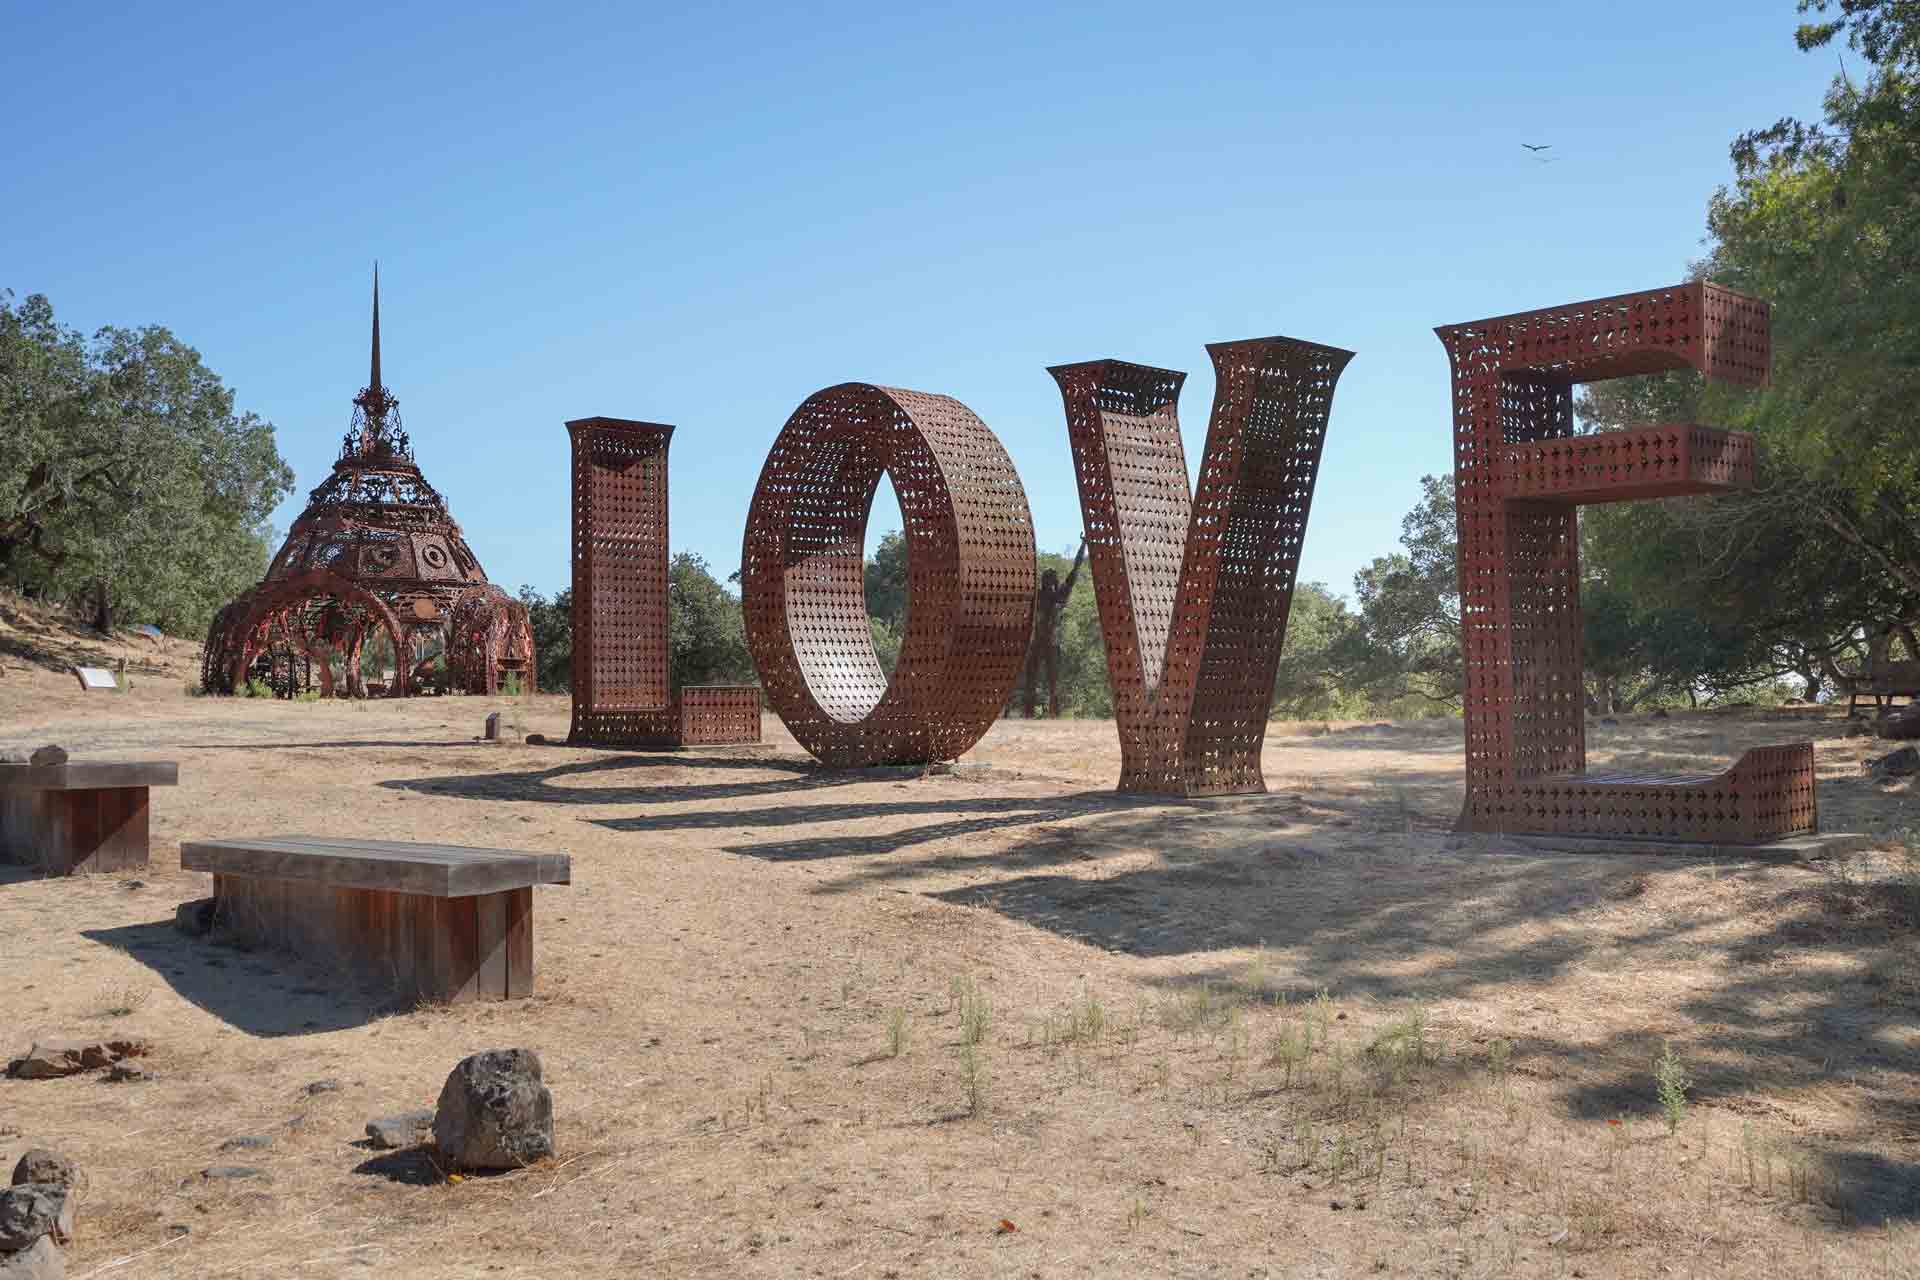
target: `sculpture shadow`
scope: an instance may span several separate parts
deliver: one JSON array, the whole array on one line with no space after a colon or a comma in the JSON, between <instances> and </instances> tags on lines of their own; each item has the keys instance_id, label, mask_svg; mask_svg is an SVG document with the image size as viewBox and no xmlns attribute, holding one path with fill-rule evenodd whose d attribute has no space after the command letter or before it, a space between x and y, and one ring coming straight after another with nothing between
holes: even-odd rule
<instances>
[{"instance_id":1,"label":"sculpture shadow","mask_svg":"<svg viewBox=\"0 0 1920 1280\"><path fill-rule=\"evenodd\" d=\"M1535 1074L1568 1081L1557 1103L1573 1119L1660 1116L1650 1069L1666 1038L1652 1026L1594 1036L1584 1010L1525 1003L1515 992L1542 991L1595 966L1630 974L1677 963L1707 980L1680 988L1670 1008L1689 1022L1672 1046L1697 1077L1691 1095L1697 1104L1750 1111L1753 1092L1793 1095L1821 1082L1854 1091L1870 1132L1892 1136L1920 1132L1920 1001L1914 939L1920 931L1920 888L1891 879L1860 883L1809 869L1723 861L1704 907L1683 912L1638 911L1632 903L1657 903L1664 877L1697 875L1698 861L1651 855L1506 852L1434 833L1361 833L1332 847L1194 828L1190 817L1160 813L1096 819L1073 827L1073 840L1033 835L991 859L1015 875L928 893L934 899L990 911L1101 949L1147 958L1278 947L1294 992L1401 1001L1470 1000L1512 1024L1513 1059ZM1806 1151L1829 1185L1844 1188L1847 1216L1865 1225L1920 1219L1920 1165L1896 1148L1844 1140ZM1109 846L1154 850L1158 866L1079 876L1061 865L1071 853ZM1160 980L1170 992L1201 984L1229 992L1249 981L1243 960ZM1217 836L1211 848L1194 844L1201 832Z\"/></svg>"},{"instance_id":2,"label":"sculpture shadow","mask_svg":"<svg viewBox=\"0 0 1920 1280\"><path fill-rule=\"evenodd\" d=\"M387 789L463 799L589 805L680 803L777 795L868 783L921 777L919 767L888 767L854 770L831 770L810 760L773 757L667 755L620 755L573 761L542 768L491 773L388 780L377 784ZM703 770L773 773L781 776L732 782L694 783L663 781L650 785L591 787L558 785L566 780L611 773L650 769Z\"/></svg>"},{"instance_id":3,"label":"sculpture shadow","mask_svg":"<svg viewBox=\"0 0 1920 1280\"><path fill-rule=\"evenodd\" d=\"M168 920L80 931L82 936L116 949L147 966L180 996L237 1029L262 1037L303 1036L359 1026L395 1011L392 1000L382 993L342 987L342 976L310 966L296 957L272 950L248 950L205 939L188 938Z\"/></svg>"}]
</instances>

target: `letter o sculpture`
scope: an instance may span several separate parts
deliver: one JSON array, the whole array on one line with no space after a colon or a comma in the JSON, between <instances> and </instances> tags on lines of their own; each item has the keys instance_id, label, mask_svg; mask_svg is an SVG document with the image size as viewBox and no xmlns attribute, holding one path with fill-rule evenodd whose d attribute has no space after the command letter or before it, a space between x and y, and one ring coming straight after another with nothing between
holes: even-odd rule
<instances>
[{"instance_id":1,"label":"letter o sculpture","mask_svg":"<svg viewBox=\"0 0 1920 1280\"><path fill-rule=\"evenodd\" d=\"M754 494L744 536L742 590L747 639L768 700L801 745L825 764L840 767L919 763L957 757L977 743L998 716L1022 666L1030 635L1036 571L1032 518L1023 486L999 439L970 409L952 397L848 382L814 393L793 413L774 442ZM891 477L902 513L909 556L909 605L900 654L891 680L879 663L866 610L863 553L872 500L883 473Z\"/></svg>"}]
</instances>

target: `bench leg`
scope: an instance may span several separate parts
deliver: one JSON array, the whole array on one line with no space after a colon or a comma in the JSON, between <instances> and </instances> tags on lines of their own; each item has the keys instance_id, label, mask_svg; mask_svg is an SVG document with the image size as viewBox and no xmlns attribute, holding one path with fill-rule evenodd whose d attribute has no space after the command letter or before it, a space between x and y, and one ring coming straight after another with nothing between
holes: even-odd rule
<instances>
[{"instance_id":1,"label":"bench leg","mask_svg":"<svg viewBox=\"0 0 1920 1280\"><path fill-rule=\"evenodd\" d=\"M277 947L352 972L356 977L393 988L400 997L452 1002L526 997L533 992L531 888L449 899L421 895L338 888L301 882L218 875L214 881L221 922L236 935L259 945Z\"/></svg>"},{"instance_id":2,"label":"bench leg","mask_svg":"<svg viewBox=\"0 0 1920 1280\"><path fill-rule=\"evenodd\" d=\"M144 869L149 863L149 790L148 786L63 791L10 789L0 794L0 846L9 860L39 867L50 876Z\"/></svg>"}]
</instances>

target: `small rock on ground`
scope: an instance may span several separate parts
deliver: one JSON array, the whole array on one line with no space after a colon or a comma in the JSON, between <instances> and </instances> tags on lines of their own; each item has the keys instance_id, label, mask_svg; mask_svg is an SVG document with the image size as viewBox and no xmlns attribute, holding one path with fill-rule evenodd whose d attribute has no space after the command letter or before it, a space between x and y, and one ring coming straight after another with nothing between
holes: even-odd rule
<instances>
[{"instance_id":1,"label":"small rock on ground","mask_svg":"<svg viewBox=\"0 0 1920 1280\"><path fill-rule=\"evenodd\" d=\"M30 763L35 766L51 766L67 763L70 757L67 750L56 744L49 744L36 749L30 757Z\"/></svg>"},{"instance_id":2,"label":"small rock on ground","mask_svg":"<svg viewBox=\"0 0 1920 1280\"><path fill-rule=\"evenodd\" d=\"M121 1062L113 1065L109 1070L105 1078L110 1083L145 1082L155 1080L155 1076L143 1067L131 1062Z\"/></svg>"},{"instance_id":3,"label":"small rock on ground","mask_svg":"<svg viewBox=\"0 0 1920 1280\"><path fill-rule=\"evenodd\" d=\"M389 1116L370 1119L365 1126L367 1136L374 1149L389 1150L419 1145L431 1137L435 1113L430 1110L416 1110Z\"/></svg>"},{"instance_id":4,"label":"small rock on ground","mask_svg":"<svg viewBox=\"0 0 1920 1280\"><path fill-rule=\"evenodd\" d=\"M29 1247L42 1237L51 1237L57 1244L71 1241L74 1212L71 1188L52 1184L27 1183L10 1186L0 1193L0 1251L18 1251Z\"/></svg>"},{"instance_id":5,"label":"small rock on ground","mask_svg":"<svg viewBox=\"0 0 1920 1280\"><path fill-rule=\"evenodd\" d=\"M325 1093L336 1092L341 1089L341 1082L336 1079L329 1078L313 1081L306 1085L304 1091L308 1096L315 1096Z\"/></svg>"},{"instance_id":6,"label":"small rock on ground","mask_svg":"<svg viewBox=\"0 0 1920 1280\"><path fill-rule=\"evenodd\" d=\"M270 1177L262 1170L256 1167L235 1165L209 1166L200 1172L199 1178L205 1181L244 1180L255 1179L266 1181L271 1181Z\"/></svg>"},{"instance_id":7,"label":"small rock on ground","mask_svg":"<svg viewBox=\"0 0 1920 1280\"><path fill-rule=\"evenodd\" d=\"M67 1274L64 1255L49 1236L43 1236L25 1250L0 1254L0 1280L64 1280Z\"/></svg>"},{"instance_id":8,"label":"small rock on ground","mask_svg":"<svg viewBox=\"0 0 1920 1280\"><path fill-rule=\"evenodd\" d=\"M175 928L192 937L203 937L212 930L216 913L216 899L209 897L180 904L176 909Z\"/></svg>"},{"instance_id":9,"label":"small rock on ground","mask_svg":"<svg viewBox=\"0 0 1920 1280\"><path fill-rule=\"evenodd\" d=\"M72 1040L53 1040L35 1043L26 1055L9 1063L7 1074L16 1078L31 1079L51 1079L108 1066L124 1058L144 1056L148 1048L146 1042L135 1036L98 1041Z\"/></svg>"},{"instance_id":10,"label":"small rock on ground","mask_svg":"<svg viewBox=\"0 0 1920 1280\"><path fill-rule=\"evenodd\" d=\"M32 1148L22 1155L12 1171L11 1184L43 1183L72 1188L77 1183L78 1169L69 1158L45 1148Z\"/></svg>"},{"instance_id":11,"label":"small rock on ground","mask_svg":"<svg viewBox=\"0 0 1920 1280\"><path fill-rule=\"evenodd\" d=\"M230 1138L222 1142L218 1149L223 1152L239 1150L260 1150L272 1145L271 1137L260 1135L244 1135Z\"/></svg>"},{"instance_id":12,"label":"small rock on ground","mask_svg":"<svg viewBox=\"0 0 1920 1280\"><path fill-rule=\"evenodd\" d=\"M1913 747L1903 747L1884 756L1863 762L1863 767L1873 774L1886 777L1909 776L1920 772L1920 750Z\"/></svg>"},{"instance_id":13,"label":"small rock on ground","mask_svg":"<svg viewBox=\"0 0 1920 1280\"><path fill-rule=\"evenodd\" d=\"M443 1159L456 1168L484 1170L519 1168L553 1154L552 1095L541 1080L541 1065L537 1054L528 1048L485 1051L462 1060L451 1072L439 1097L432 1132Z\"/></svg>"}]
</instances>

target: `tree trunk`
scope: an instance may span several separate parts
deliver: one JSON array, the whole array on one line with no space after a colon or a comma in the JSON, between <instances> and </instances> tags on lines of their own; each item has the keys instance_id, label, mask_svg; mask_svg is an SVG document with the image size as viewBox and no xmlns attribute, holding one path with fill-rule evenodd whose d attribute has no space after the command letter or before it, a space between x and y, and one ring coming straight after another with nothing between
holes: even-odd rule
<instances>
[{"instance_id":1,"label":"tree trunk","mask_svg":"<svg viewBox=\"0 0 1920 1280\"><path fill-rule=\"evenodd\" d=\"M109 586L104 578L97 578L95 584L95 605L93 627L104 634L111 635L113 627L113 618Z\"/></svg>"}]
</instances>

